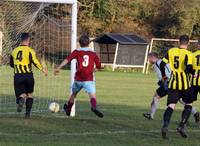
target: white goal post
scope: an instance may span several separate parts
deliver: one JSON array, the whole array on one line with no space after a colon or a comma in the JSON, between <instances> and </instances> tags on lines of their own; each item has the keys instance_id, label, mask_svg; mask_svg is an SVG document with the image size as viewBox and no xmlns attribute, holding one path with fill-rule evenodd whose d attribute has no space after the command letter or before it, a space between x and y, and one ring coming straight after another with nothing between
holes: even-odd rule
<instances>
[{"instance_id":1,"label":"white goal post","mask_svg":"<svg viewBox=\"0 0 200 146\"><path fill-rule=\"evenodd\" d=\"M3 33L4 32L0 31L0 65L2 60L2 56L3 42Z\"/></svg>"},{"instance_id":2,"label":"white goal post","mask_svg":"<svg viewBox=\"0 0 200 146\"><path fill-rule=\"evenodd\" d=\"M70 4L71 6L71 14L72 12L71 17L71 52L75 50L77 47L77 10L78 12L77 7L77 0L9 0L7 1L14 2L25 2L29 3L27 2L38 3L49 3L66 4ZM70 80L71 86L74 81L74 77L76 70L76 61L72 61L71 66L71 75ZM75 103L72 109L71 116L75 116ZM0 48L0 56L2 53L2 48ZM1 45L2 43L2 39L0 39L1 40L0 43L0 47L3 45ZM2 33L0 33L0 37L2 38ZM71 90L70 92L72 92Z\"/></svg>"},{"instance_id":3,"label":"white goal post","mask_svg":"<svg viewBox=\"0 0 200 146\"><path fill-rule=\"evenodd\" d=\"M179 42L179 39L172 39L158 38L152 38L150 43L149 52L149 53L152 52L154 42L157 41L170 42ZM149 68L150 64L149 61L147 61L146 74L149 72ZM199 41L197 40L190 40L190 43L196 43Z\"/></svg>"},{"instance_id":4,"label":"white goal post","mask_svg":"<svg viewBox=\"0 0 200 146\"><path fill-rule=\"evenodd\" d=\"M117 58L120 45L121 44L117 43L116 46L114 58L113 64L109 64L112 66L112 71L115 71L115 68L118 67L123 67L127 68L125 67L130 68L142 68L142 73L145 73L147 61L147 58L149 49L149 45L147 45L144 56L144 63L141 65L129 65L117 64ZM110 65L108 64L104 63L104 65Z\"/></svg>"},{"instance_id":5,"label":"white goal post","mask_svg":"<svg viewBox=\"0 0 200 146\"><path fill-rule=\"evenodd\" d=\"M30 2L38 2L51 3L57 3L70 4L75 4L76 5L77 4L77 0L9 0L12 1L17 1Z\"/></svg>"}]
</instances>

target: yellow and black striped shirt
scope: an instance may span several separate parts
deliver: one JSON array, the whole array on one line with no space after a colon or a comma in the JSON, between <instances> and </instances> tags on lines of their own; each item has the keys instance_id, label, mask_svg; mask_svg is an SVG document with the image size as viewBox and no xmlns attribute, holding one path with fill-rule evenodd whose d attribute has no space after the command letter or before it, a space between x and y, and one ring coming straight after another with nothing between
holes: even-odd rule
<instances>
[{"instance_id":1,"label":"yellow and black striped shirt","mask_svg":"<svg viewBox=\"0 0 200 146\"><path fill-rule=\"evenodd\" d=\"M189 51L185 49L177 48L171 48L168 52L166 56L163 58L163 62L168 63L169 63L171 71L172 71L171 76L169 82L169 87L170 89L179 90L186 90L191 86L189 78L189 74L186 71L186 66L188 65L192 65L192 53Z\"/></svg>"},{"instance_id":2,"label":"yellow and black striped shirt","mask_svg":"<svg viewBox=\"0 0 200 146\"><path fill-rule=\"evenodd\" d=\"M17 74L21 74L32 73L32 64L38 68L40 70L42 70L42 66L38 60L36 56L36 54L34 50L27 46L20 46L16 48L15 48L12 52L10 59L10 66L14 68L14 73Z\"/></svg>"},{"instance_id":3,"label":"yellow and black striped shirt","mask_svg":"<svg viewBox=\"0 0 200 146\"><path fill-rule=\"evenodd\" d=\"M195 74L196 75L192 76L192 80L190 81L192 81L192 85L196 86L200 86L200 76L199 78L200 74L200 50L197 50L197 51L193 53L193 65L192 63L193 67L194 71L195 69Z\"/></svg>"}]
</instances>

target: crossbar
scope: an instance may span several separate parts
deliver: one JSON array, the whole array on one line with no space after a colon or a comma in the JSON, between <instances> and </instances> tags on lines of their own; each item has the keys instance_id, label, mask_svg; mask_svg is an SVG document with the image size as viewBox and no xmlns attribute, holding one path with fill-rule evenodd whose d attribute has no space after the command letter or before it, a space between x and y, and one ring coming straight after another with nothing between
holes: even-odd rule
<instances>
[{"instance_id":1,"label":"crossbar","mask_svg":"<svg viewBox=\"0 0 200 146\"><path fill-rule=\"evenodd\" d=\"M50 3L59 3L72 4L77 3L77 0L7 0L10 1L17 1L21 2L19 1L24 2L37 2Z\"/></svg>"}]
</instances>

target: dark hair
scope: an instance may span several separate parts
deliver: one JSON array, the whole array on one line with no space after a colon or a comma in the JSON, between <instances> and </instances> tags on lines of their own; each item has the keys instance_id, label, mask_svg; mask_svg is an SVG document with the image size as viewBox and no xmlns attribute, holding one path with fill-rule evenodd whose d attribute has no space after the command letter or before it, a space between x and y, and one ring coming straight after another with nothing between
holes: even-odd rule
<instances>
[{"instance_id":1,"label":"dark hair","mask_svg":"<svg viewBox=\"0 0 200 146\"><path fill-rule=\"evenodd\" d=\"M30 37L29 33L22 33L20 37L20 40L23 41L27 40L29 37L30 39Z\"/></svg>"},{"instance_id":2,"label":"dark hair","mask_svg":"<svg viewBox=\"0 0 200 146\"><path fill-rule=\"evenodd\" d=\"M150 52L149 54L148 52L148 57L152 57L159 58L159 57L158 53L154 52Z\"/></svg>"},{"instance_id":3,"label":"dark hair","mask_svg":"<svg viewBox=\"0 0 200 146\"><path fill-rule=\"evenodd\" d=\"M89 35L83 34L79 39L80 46L83 47L87 47L89 45L90 41L89 37L87 36Z\"/></svg>"},{"instance_id":4,"label":"dark hair","mask_svg":"<svg viewBox=\"0 0 200 146\"><path fill-rule=\"evenodd\" d=\"M189 42L189 36L187 35L181 35L179 38L180 45L187 45Z\"/></svg>"}]
</instances>

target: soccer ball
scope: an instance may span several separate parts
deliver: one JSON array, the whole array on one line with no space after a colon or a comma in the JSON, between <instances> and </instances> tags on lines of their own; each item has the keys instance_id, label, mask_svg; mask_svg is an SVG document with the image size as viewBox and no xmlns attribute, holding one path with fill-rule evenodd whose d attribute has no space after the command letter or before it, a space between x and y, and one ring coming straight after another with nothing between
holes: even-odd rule
<instances>
[{"instance_id":1,"label":"soccer ball","mask_svg":"<svg viewBox=\"0 0 200 146\"><path fill-rule=\"evenodd\" d=\"M54 102L53 102L49 104L49 110L53 113L57 113L60 109L60 105L58 103Z\"/></svg>"}]
</instances>

